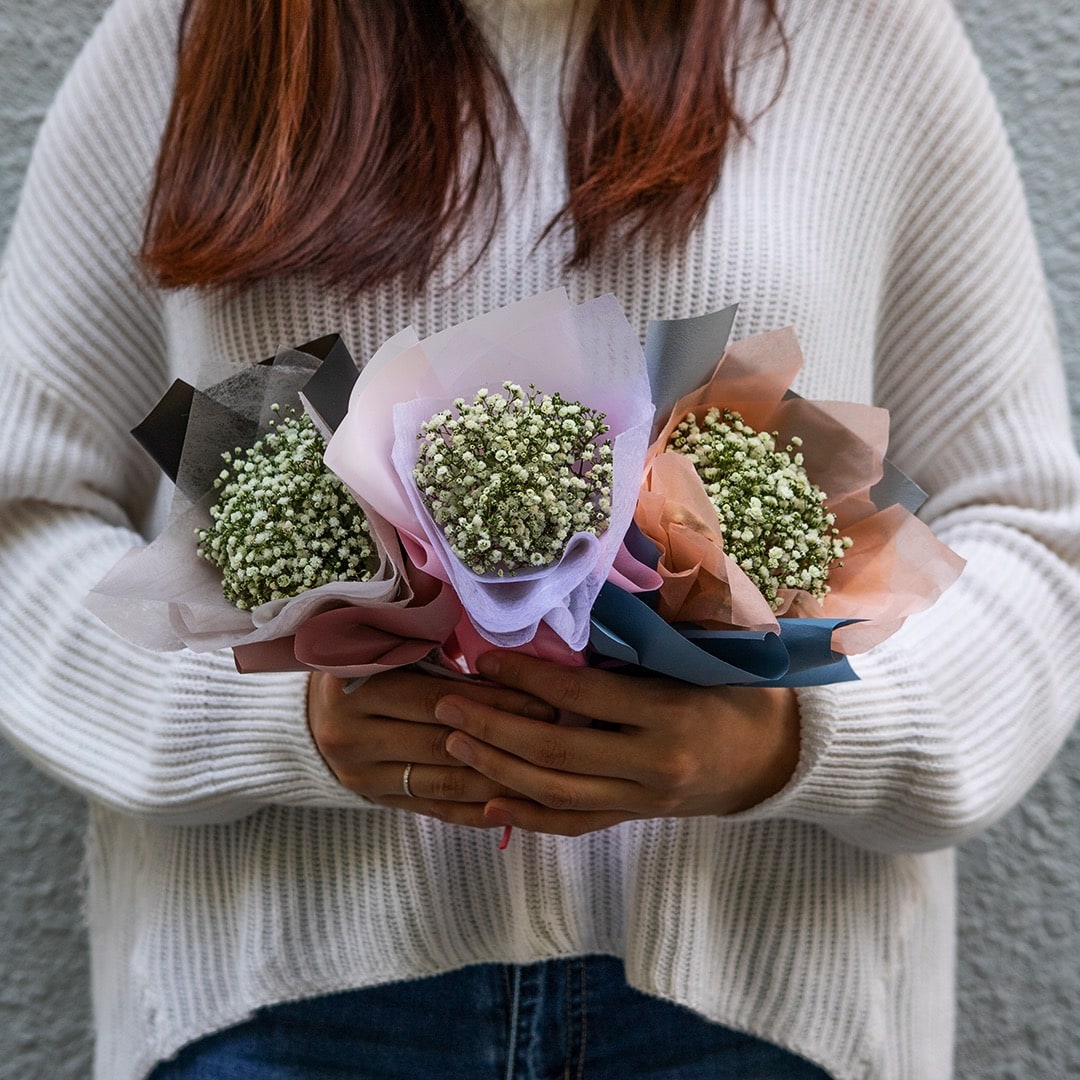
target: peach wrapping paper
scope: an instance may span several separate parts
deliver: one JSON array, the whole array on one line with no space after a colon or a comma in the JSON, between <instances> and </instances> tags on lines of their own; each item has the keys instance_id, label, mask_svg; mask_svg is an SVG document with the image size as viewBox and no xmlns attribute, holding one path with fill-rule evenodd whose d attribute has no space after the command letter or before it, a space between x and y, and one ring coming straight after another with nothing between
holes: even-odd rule
<instances>
[{"instance_id":1,"label":"peach wrapping paper","mask_svg":"<svg viewBox=\"0 0 1080 1080\"><path fill-rule=\"evenodd\" d=\"M708 382L678 401L648 451L634 523L660 548L659 614L668 622L688 622L710 629L778 629L777 616L850 618L863 620L834 631L832 648L847 655L866 651L895 632L907 617L930 606L961 572L964 563L915 516L899 505L877 508L869 491L880 478L888 435L888 415L883 409L854 403L811 401L786 395L804 360L794 331L788 328L749 337L728 347ZM825 493L839 531L854 541L841 566L832 567L829 592L821 603L804 591L781 590L782 606L774 613L748 577L725 552L717 515L692 464L681 454L664 452L672 431L688 412L703 412L713 406L737 412L756 430L776 432L781 447L798 435L808 475Z\"/></svg>"}]
</instances>

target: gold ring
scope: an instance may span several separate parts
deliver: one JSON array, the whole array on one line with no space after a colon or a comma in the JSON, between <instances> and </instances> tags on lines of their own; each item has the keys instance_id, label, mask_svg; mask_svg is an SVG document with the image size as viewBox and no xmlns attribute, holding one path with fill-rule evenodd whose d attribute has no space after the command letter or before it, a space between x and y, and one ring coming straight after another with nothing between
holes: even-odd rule
<instances>
[{"instance_id":1,"label":"gold ring","mask_svg":"<svg viewBox=\"0 0 1080 1080\"><path fill-rule=\"evenodd\" d=\"M414 766L412 762L405 764L402 776L402 788L405 795L410 798L416 797L410 786L410 777Z\"/></svg>"}]
</instances>

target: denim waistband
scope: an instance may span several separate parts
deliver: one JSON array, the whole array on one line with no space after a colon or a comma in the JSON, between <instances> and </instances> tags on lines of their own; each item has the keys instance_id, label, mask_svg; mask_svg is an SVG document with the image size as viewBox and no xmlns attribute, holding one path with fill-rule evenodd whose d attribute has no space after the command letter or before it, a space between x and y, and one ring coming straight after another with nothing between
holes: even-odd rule
<instances>
[{"instance_id":1,"label":"denim waistband","mask_svg":"<svg viewBox=\"0 0 1080 1080\"><path fill-rule=\"evenodd\" d=\"M619 959L594 955L519 965L481 964L430 978L323 996L263 1009L252 1020L194 1043L152 1074L152 1080L505 1080L820 1080L826 1072L772 1044L707 1021L680 1006L644 994L628 986Z\"/></svg>"}]
</instances>

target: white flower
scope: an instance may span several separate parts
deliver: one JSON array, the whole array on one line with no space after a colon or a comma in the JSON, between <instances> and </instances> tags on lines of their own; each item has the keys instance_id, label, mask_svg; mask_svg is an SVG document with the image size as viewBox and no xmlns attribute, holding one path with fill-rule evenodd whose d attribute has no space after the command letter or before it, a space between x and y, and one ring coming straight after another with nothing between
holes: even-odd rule
<instances>
[{"instance_id":1,"label":"white flower","mask_svg":"<svg viewBox=\"0 0 1080 1080\"><path fill-rule=\"evenodd\" d=\"M284 416L270 432L246 450L223 456L228 466L213 483L220 497L210 509L211 527L197 530L198 554L221 570L223 595L243 611L274 600L281 600L334 581L368 581L380 564L366 517L339 479L322 464L323 441L307 414Z\"/></svg>"},{"instance_id":2,"label":"white flower","mask_svg":"<svg viewBox=\"0 0 1080 1080\"><path fill-rule=\"evenodd\" d=\"M850 539L840 535L825 505L825 494L811 482L796 451L802 440L793 437L785 450L776 448L775 433L757 432L735 412L710 406L700 424L695 413L688 413L672 432L666 449L684 454L693 464L718 515L726 552L744 570L774 609L781 607L778 588L801 588L820 600L827 594L829 571L851 545Z\"/></svg>"},{"instance_id":3,"label":"white flower","mask_svg":"<svg viewBox=\"0 0 1080 1080\"><path fill-rule=\"evenodd\" d=\"M413 476L436 523L441 527L451 551L474 573L510 576L520 570L548 565L558 560L570 538L577 533L601 534L607 527L610 508L612 473L610 442L599 442L608 429L601 413L574 402L505 382L505 395L483 388L470 404L456 398L453 410L442 410L421 426L417 437L421 445Z\"/></svg>"}]
</instances>

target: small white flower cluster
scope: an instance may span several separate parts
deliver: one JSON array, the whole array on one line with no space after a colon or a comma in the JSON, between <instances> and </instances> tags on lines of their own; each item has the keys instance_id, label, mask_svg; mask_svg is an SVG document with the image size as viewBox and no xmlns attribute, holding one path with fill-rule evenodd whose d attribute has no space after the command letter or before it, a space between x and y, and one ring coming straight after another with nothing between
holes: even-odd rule
<instances>
[{"instance_id":1,"label":"small white flower cluster","mask_svg":"<svg viewBox=\"0 0 1080 1080\"><path fill-rule=\"evenodd\" d=\"M608 431L603 414L579 403L504 382L505 395L482 388L470 404L461 398L423 424L417 437L422 445L413 475L425 503L455 555L474 573L504 576L557 561L574 533L602 534L610 518L613 450L611 442L601 438Z\"/></svg>"},{"instance_id":2,"label":"small white flower cluster","mask_svg":"<svg viewBox=\"0 0 1080 1080\"><path fill-rule=\"evenodd\" d=\"M774 609L780 606L779 588L802 589L821 600L828 591L829 570L852 544L850 538L839 535L834 516L825 506L826 495L807 477L797 436L783 451L776 448L776 433L755 432L738 413L711 407L699 424L695 413L688 414L670 436L667 449L685 454L692 461L718 514L726 552L746 572Z\"/></svg>"},{"instance_id":3,"label":"small white flower cluster","mask_svg":"<svg viewBox=\"0 0 1080 1080\"><path fill-rule=\"evenodd\" d=\"M331 581L368 580L379 564L366 517L342 483L323 463L324 441L306 414L283 416L269 432L245 451L239 448L222 456L226 465L213 484L221 496L211 508L212 527L197 530L198 554L221 569L224 597L245 611L272 600L287 598Z\"/></svg>"}]
</instances>

